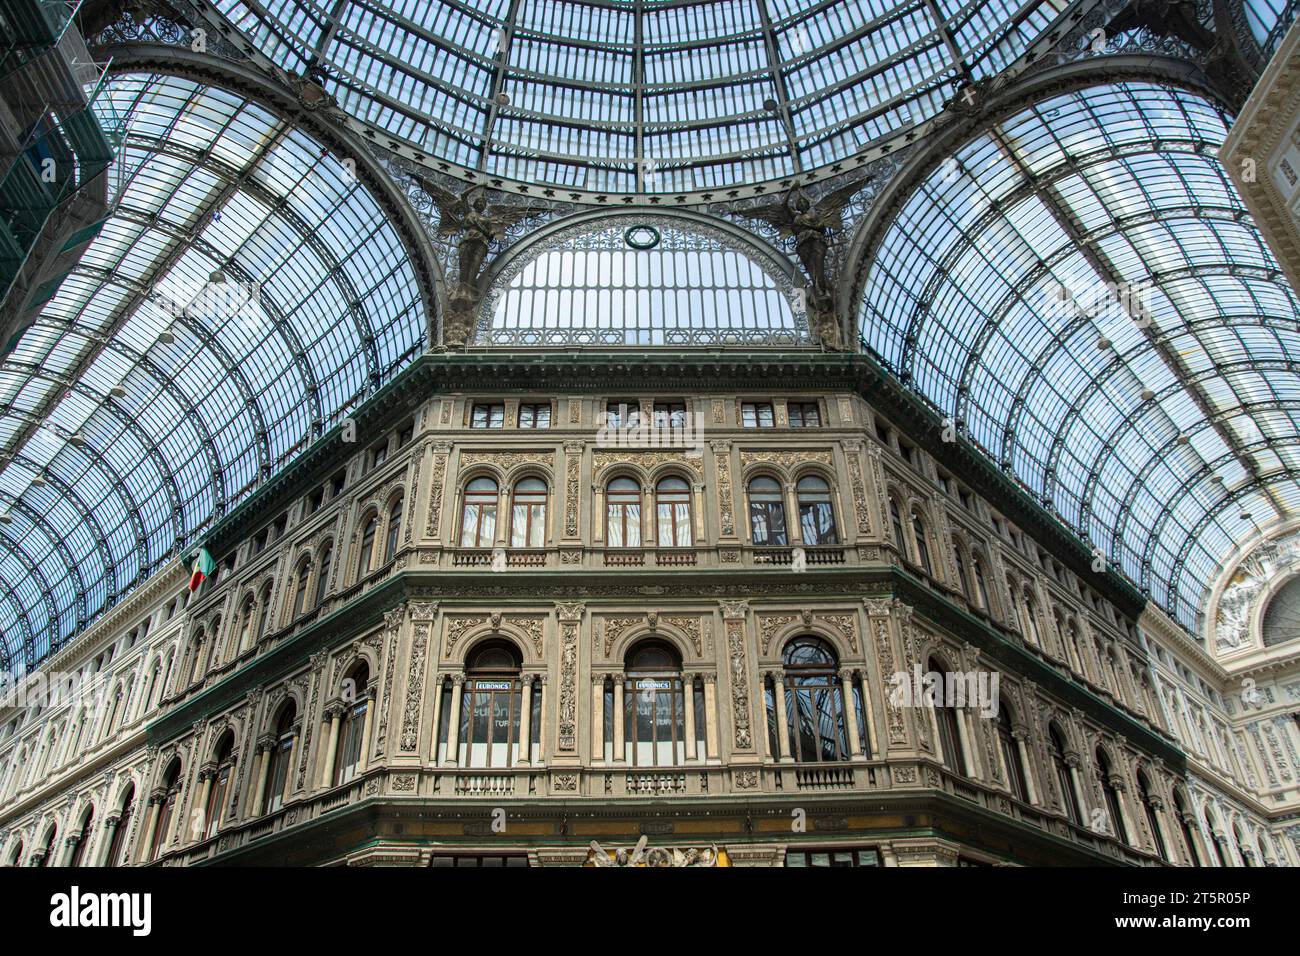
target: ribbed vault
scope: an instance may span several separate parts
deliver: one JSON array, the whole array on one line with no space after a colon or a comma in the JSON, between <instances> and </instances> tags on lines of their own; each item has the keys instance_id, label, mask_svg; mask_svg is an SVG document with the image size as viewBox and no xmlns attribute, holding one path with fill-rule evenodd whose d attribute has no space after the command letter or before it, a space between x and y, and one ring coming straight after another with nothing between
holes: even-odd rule
<instances>
[{"instance_id":1,"label":"ribbed vault","mask_svg":"<svg viewBox=\"0 0 1300 956\"><path fill-rule=\"evenodd\" d=\"M101 234L13 352L0 365L0 508L10 520L0 525L0 634L14 667L29 668L204 530L419 352L426 342L427 318L415 274L394 227L354 171L286 119L236 93L167 74L139 73L114 76L107 95L114 110L131 117L128 138L113 174L118 205Z\"/></svg>"}]
</instances>

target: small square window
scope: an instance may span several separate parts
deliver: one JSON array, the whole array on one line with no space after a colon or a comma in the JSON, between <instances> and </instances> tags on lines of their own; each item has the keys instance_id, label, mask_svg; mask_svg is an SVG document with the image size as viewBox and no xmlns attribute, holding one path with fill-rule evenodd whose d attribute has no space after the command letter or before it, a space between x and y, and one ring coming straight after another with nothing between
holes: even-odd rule
<instances>
[{"instance_id":1,"label":"small square window","mask_svg":"<svg viewBox=\"0 0 1300 956\"><path fill-rule=\"evenodd\" d=\"M742 426L748 428L769 428L774 426L773 406L769 403L758 403L744 402L742 406Z\"/></svg>"},{"instance_id":2,"label":"small square window","mask_svg":"<svg viewBox=\"0 0 1300 956\"><path fill-rule=\"evenodd\" d=\"M638 403L633 400L608 401L606 409L606 427L613 429L635 428L640 426L640 408Z\"/></svg>"},{"instance_id":3,"label":"small square window","mask_svg":"<svg viewBox=\"0 0 1300 956\"><path fill-rule=\"evenodd\" d=\"M519 414L519 428L540 429L550 428L551 423L551 403L526 403L520 405Z\"/></svg>"},{"instance_id":4,"label":"small square window","mask_svg":"<svg viewBox=\"0 0 1300 956\"><path fill-rule=\"evenodd\" d=\"M790 427L821 427L820 409L817 403L792 402L788 404L789 418Z\"/></svg>"},{"instance_id":5,"label":"small square window","mask_svg":"<svg viewBox=\"0 0 1300 956\"><path fill-rule=\"evenodd\" d=\"M672 429L686 427L687 413L685 402L655 402L653 411L655 428L667 428Z\"/></svg>"},{"instance_id":6,"label":"small square window","mask_svg":"<svg viewBox=\"0 0 1300 956\"><path fill-rule=\"evenodd\" d=\"M504 423L504 403L475 403L472 412L471 427L476 429L489 428L502 428Z\"/></svg>"}]
</instances>

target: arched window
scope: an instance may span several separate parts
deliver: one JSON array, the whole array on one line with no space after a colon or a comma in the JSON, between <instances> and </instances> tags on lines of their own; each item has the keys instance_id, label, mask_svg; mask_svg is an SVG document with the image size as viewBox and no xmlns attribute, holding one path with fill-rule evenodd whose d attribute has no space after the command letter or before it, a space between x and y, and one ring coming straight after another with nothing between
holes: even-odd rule
<instances>
[{"instance_id":1,"label":"arched window","mask_svg":"<svg viewBox=\"0 0 1300 956\"><path fill-rule=\"evenodd\" d=\"M291 619L295 620L305 613L307 606L307 595L311 568L309 559L305 557L300 561L297 571Z\"/></svg>"},{"instance_id":2,"label":"arched window","mask_svg":"<svg viewBox=\"0 0 1300 956\"><path fill-rule=\"evenodd\" d=\"M362 756L365 730L370 703L369 692L370 675L367 663L361 660L354 668L345 682L344 699L347 707L340 732L340 740L333 772L334 785L347 783L363 771Z\"/></svg>"},{"instance_id":3,"label":"arched window","mask_svg":"<svg viewBox=\"0 0 1300 956\"><path fill-rule=\"evenodd\" d=\"M498 499L498 486L495 480L488 477L480 477L472 480L466 485L462 511L460 546L468 548L491 548L495 540Z\"/></svg>"},{"instance_id":4,"label":"arched window","mask_svg":"<svg viewBox=\"0 0 1300 956\"><path fill-rule=\"evenodd\" d=\"M121 716L124 694L123 688L120 686L115 690L109 713L107 719L104 724L104 737L110 736L114 731Z\"/></svg>"},{"instance_id":5,"label":"arched window","mask_svg":"<svg viewBox=\"0 0 1300 956\"><path fill-rule=\"evenodd\" d=\"M1004 702L1000 702L997 718L997 729L1000 748L1008 776L1008 782L1012 795L1022 802L1030 802L1026 782L1026 769L1022 760L1018 742L1015 737L1010 713Z\"/></svg>"},{"instance_id":6,"label":"arched window","mask_svg":"<svg viewBox=\"0 0 1300 956\"><path fill-rule=\"evenodd\" d=\"M133 783L127 788L122 801L117 823L112 829L112 834L108 851L104 858L104 865L110 867L118 866L122 862L125 842L129 835L134 806L135 792L135 787Z\"/></svg>"},{"instance_id":7,"label":"arched window","mask_svg":"<svg viewBox=\"0 0 1300 956\"><path fill-rule=\"evenodd\" d=\"M839 543L829 485L821 477L807 476L797 481L796 492L802 540L806 545L833 545Z\"/></svg>"},{"instance_id":8,"label":"arched window","mask_svg":"<svg viewBox=\"0 0 1300 956\"><path fill-rule=\"evenodd\" d=\"M252 646L254 638L253 630L256 616L256 602L251 594L245 600L239 619L238 643L234 657Z\"/></svg>"},{"instance_id":9,"label":"arched window","mask_svg":"<svg viewBox=\"0 0 1300 956\"><path fill-rule=\"evenodd\" d=\"M58 830L57 825L51 824L47 832L47 836L41 856L41 867L53 867L58 865L54 858L56 851L56 845Z\"/></svg>"},{"instance_id":10,"label":"arched window","mask_svg":"<svg viewBox=\"0 0 1300 956\"><path fill-rule=\"evenodd\" d=\"M686 481L678 477L665 477L659 481L655 489L657 543L660 548L689 547L693 545L693 535L691 525L691 495L689 486Z\"/></svg>"},{"instance_id":11,"label":"arched window","mask_svg":"<svg viewBox=\"0 0 1300 956\"><path fill-rule=\"evenodd\" d=\"M633 478L621 477L611 481L607 487L606 500L606 543L611 548L641 546L641 487Z\"/></svg>"},{"instance_id":12,"label":"arched window","mask_svg":"<svg viewBox=\"0 0 1300 956\"><path fill-rule=\"evenodd\" d=\"M191 646L192 659L190 663L191 669L186 686L192 685L202 677L202 661L205 644L205 633L201 628L193 639Z\"/></svg>"},{"instance_id":13,"label":"arched window","mask_svg":"<svg viewBox=\"0 0 1300 956\"><path fill-rule=\"evenodd\" d=\"M1113 834L1123 843L1129 842L1121 811L1118 792L1113 782L1110 762L1104 750L1098 747L1095 753L1095 768L1098 781L1101 788L1111 824Z\"/></svg>"},{"instance_id":14,"label":"arched window","mask_svg":"<svg viewBox=\"0 0 1300 956\"><path fill-rule=\"evenodd\" d=\"M324 543L319 560L313 606L321 606L328 589L332 562L333 541Z\"/></svg>"},{"instance_id":15,"label":"arched window","mask_svg":"<svg viewBox=\"0 0 1300 956\"><path fill-rule=\"evenodd\" d=\"M181 761L177 758L173 758L164 774L161 787L163 797L156 816L150 844L150 860L156 859L165 851L165 844L170 832L180 791Z\"/></svg>"},{"instance_id":16,"label":"arched window","mask_svg":"<svg viewBox=\"0 0 1300 956\"><path fill-rule=\"evenodd\" d=\"M266 635L270 616L272 593L272 586L269 582L263 589L260 601L260 612L257 633L257 639L259 640Z\"/></svg>"},{"instance_id":17,"label":"arched window","mask_svg":"<svg viewBox=\"0 0 1300 956\"><path fill-rule=\"evenodd\" d=\"M290 777L290 767L295 740L296 704L292 701L287 701L282 708L276 724L275 737L272 747L267 775L266 790L263 799L263 813L274 813L283 806Z\"/></svg>"},{"instance_id":18,"label":"arched window","mask_svg":"<svg viewBox=\"0 0 1300 956\"><path fill-rule=\"evenodd\" d=\"M546 545L546 532L548 488L545 482L537 477L520 479L515 485L512 498L511 519L511 547L516 548L540 548Z\"/></svg>"},{"instance_id":19,"label":"arched window","mask_svg":"<svg viewBox=\"0 0 1300 956\"><path fill-rule=\"evenodd\" d=\"M379 515L375 512L370 512L363 523L363 529L358 557L357 579L363 578L374 568L374 553L375 541L378 533Z\"/></svg>"},{"instance_id":20,"label":"arched window","mask_svg":"<svg viewBox=\"0 0 1300 956\"><path fill-rule=\"evenodd\" d=\"M205 840L216 835L220 828L226 799L229 793L234 767L233 753L234 741L233 732L226 730L214 752L215 771L211 783L202 823Z\"/></svg>"},{"instance_id":21,"label":"arched window","mask_svg":"<svg viewBox=\"0 0 1300 956\"><path fill-rule=\"evenodd\" d=\"M23 840L19 839L9 857L7 865L11 867L18 867L21 861L24 848Z\"/></svg>"},{"instance_id":22,"label":"arched window","mask_svg":"<svg viewBox=\"0 0 1300 956\"><path fill-rule=\"evenodd\" d=\"M952 552L957 575L956 585L968 600L973 600L970 578L960 545L955 538L952 542Z\"/></svg>"},{"instance_id":23,"label":"arched window","mask_svg":"<svg viewBox=\"0 0 1300 956\"><path fill-rule=\"evenodd\" d=\"M911 524L914 538L917 561L918 565L928 574L934 576L934 570L931 563L925 524L918 511L913 510L911 514Z\"/></svg>"},{"instance_id":24,"label":"arched window","mask_svg":"<svg viewBox=\"0 0 1300 956\"><path fill-rule=\"evenodd\" d=\"M945 690L948 685L948 680L945 669L932 657L927 664L927 671L938 677L935 705L932 709L935 717L943 762L949 769L961 774L967 774L959 729L956 707L948 704Z\"/></svg>"},{"instance_id":25,"label":"arched window","mask_svg":"<svg viewBox=\"0 0 1300 956\"><path fill-rule=\"evenodd\" d=\"M386 564L394 559L398 544L400 532L404 498L399 496L392 505L389 512L384 551L384 563Z\"/></svg>"},{"instance_id":26,"label":"arched window","mask_svg":"<svg viewBox=\"0 0 1300 956\"><path fill-rule=\"evenodd\" d=\"M752 541L755 546L784 546L788 544L782 489L778 482L770 477L762 476L751 479L748 489L750 522Z\"/></svg>"},{"instance_id":27,"label":"arched window","mask_svg":"<svg viewBox=\"0 0 1300 956\"><path fill-rule=\"evenodd\" d=\"M68 863L69 867L80 867L84 865L93 833L95 810L93 803L86 808L77 831L73 834L74 842L72 854Z\"/></svg>"},{"instance_id":28,"label":"arched window","mask_svg":"<svg viewBox=\"0 0 1300 956\"><path fill-rule=\"evenodd\" d=\"M1160 826L1157 809L1150 791L1149 781L1143 771L1139 769L1135 776L1139 801L1143 808L1149 830L1158 853L1162 859L1169 859L1162 831Z\"/></svg>"},{"instance_id":29,"label":"arched window","mask_svg":"<svg viewBox=\"0 0 1300 956\"><path fill-rule=\"evenodd\" d=\"M1038 615L1035 600L1027 588L1023 593L1023 597L1021 609L1022 613L1022 624L1024 635L1035 646L1041 647L1042 643L1038 623Z\"/></svg>"},{"instance_id":30,"label":"arched window","mask_svg":"<svg viewBox=\"0 0 1300 956\"><path fill-rule=\"evenodd\" d=\"M892 496L889 500L889 509L891 528L898 551L903 558L907 559L909 552L907 540L898 503Z\"/></svg>"},{"instance_id":31,"label":"arched window","mask_svg":"<svg viewBox=\"0 0 1300 956\"><path fill-rule=\"evenodd\" d=\"M782 684L765 688L770 741L774 753L792 757L798 762L849 761L854 755L849 743L848 720L858 720L847 708L838 671L838 660L832 648L820 638L805 636L792 639L784 648ZM782 708L786 719L785 734L791 753L783 754L780 721ZM777 702L776 693L784 695L784 708Z\"/></svg>"},{"instance_id":32,"label":"arched window","mask_svg":"<svg viewBox=\"0 0 1300 956\"><path fill-rule=\"evenodd\" d=\"M1173 795L1175 813L1188 858L1194 867L1202 867L1204 864L1200 857L1196 839L1192 830L1194 818L1188 809L1180 792L1176 788Z\"/></svg>"},{"instance_id":33,"label":"arched window","mask_svg":"<svg viewBox=\"0 0 1300 956\"><path fill-rule=\"evenodd\" d=\"M1071 769L1066 758L1066 751L1062 737L1055 725L1049 725L1048 732L1049 753L1065 809L1070 821L1077 825L1081 823L1081 813L1072 779Z\"/></svg>"},{"instance_id":34,"label":"arched window","mask_svg":"<svg viewBox=\"0 0 1300 956\"><path fill-rule=\"evenodd\" d=\"M626 656L623 695L623 728L626 760L634 766L646 767L680 765L686 758L686 699L682 678L680 657L671 646L651 640L634 647ZM704 725L698 724L695 729L697 737ZM605 723L612 730L612 720ZM695 752L700 752L698 739Z\"/></svg>"},{"instance_id":35,"label":"arched window","mask_svg":"<svg viewBox=\"0 0 1300 956\"><path fill-rule=\"evenodd\" d=\"M473 653L466 670L459 724L458 742L459 746L458 761L462 767L509 767L517 760L522 704L521 659L514 646L504 641L492 641L482 646Z\"/></svg>"}]
</instances>

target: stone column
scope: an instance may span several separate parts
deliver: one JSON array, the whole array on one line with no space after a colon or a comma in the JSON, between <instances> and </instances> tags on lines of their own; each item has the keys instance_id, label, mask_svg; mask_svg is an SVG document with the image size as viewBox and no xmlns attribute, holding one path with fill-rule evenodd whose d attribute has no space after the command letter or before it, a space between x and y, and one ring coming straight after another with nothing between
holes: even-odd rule
<instances>
[{"instance_id":1,"label":"stone column","mask_svg":"<svg viewBox=\"0 0 1300 956\"><path fill-rule=\"evenodd\" d=\"M65 838L65 851L62 866L67 867L71 866L79 844L84 839L89 839L88 835L82 834L75 834Z\"/></svg>"},{"instance_id":2,"label":"stone column","mask_svg":"<svg viewBox=\"0 0 1300 956\"><path fill-rule=\"evenodd\" d=\"M120 816L116 814L107 817L104 821L101 840L97 853L97 866L104 867L111 865L108 856L111 849L116 831L121 822Z\"/></svg>"},{"instance_id":3,"label":"stone column","mask_svg":"<svg viewBox=\"0 0 1300 956\"><path fill-rule=\"evenodd\" d=\"M196 807L199 811L199 817L200 825L197 832L190 835L195 843L204 839L211 826L211 821L207 819L207 808L216 773L216 766L208 765L200 769L200 789ZM220 816L220 808L218 807L216 813Z\"/></svg>"},{"instance_id":4,"label":"stone column","mask_svg":"<svg viewBox=\"0 0 1300 956\"><path fill-rule=\"evenodd\" d=\"M869 755L873 757L881 756L881 752L876 731L874 707L872 700L868 671L864 669L858 672L859 676L862 700L864 708L864 722L866 729Z\"/></svg>"},{"instance_id":5,"label":"stone column","mask_svg":"<svg viewBox=\"0 0 1300 956\"><path fill-rule=\"evenodd\" d=\"M694 694L694 673L685 673L682 675L683 687L685 750L685 760L690 761L697 760Z\"/></svg>"},{"instance_id":6,"label":"stone column","mask_svg":"<svg viewBox=\"0 0 1300 956\"><path fill-rule=\"evenodd\" d=\"M1029 732L1023 725L1013 728L1012 734L1020 757L1028 800L1032 804L1038 804L1037 788L1035 783L1033 762L1030 758L1027 742L1029 738ZM1010 784L1010 768L1007 768L1008 774L1008 784Z\"/></svg>"},{"instance_id":7,"label":"stone column","mask_svg":"<svg viewBox=\"0 0 1300 956\"><path fill-rule=\"evenodd\" d=\"M719 757L718 720L716 694L716 673L709 672L702 674L706 713L706 759Z\"/></svg>"},{"instance_id":8,"label":"stone column","mask_svg":"<svg viewBox=\"0 0 1300 956\"><path fill-rule=\"evenodd\" d=\"M522 681L520 727L517 765L526 766L530 764L531 738L531 715L532 675L525 675Z\"/></svg>"},{"instance_id":9,"label":"stone column","mask_svg":"<svg viewBox=\"0 0 1300 956\"><path fill-rule=\"evenodd\" d=\"M261 802L266 788L270 757L274 743L274 738L270 735L266 735L259 740L257 747L257 761L258 765L254 788L248 796L246 816L251 817L260 815L262 808Z\"/></svg>"},{"instance_id":10,"label":"stone column","mask_svg":"<svg viewBox=\"0 0 1300 956\"><path fill-rule=\"evenodd\" d=\"M593 763L604 763L604 692L605 674L594 674L592 680L592 720L591 743L591 758Z\"/></svg>"},{"instance_id":11,"label":"stone column","mask_svg":"<svg viewBox=\"0 0 1300 956\"><path fill-rule=\"evenodd\" d=\"M616 673L612 675L613 681L613 705L614 709L613 718L613 763L622 763L625 759L625 743L624 736L625 732L624 717L624 685L625 675L621 673Z\"/></svg>"},{"instance_id":12,"label":"stone column","mask_svg":"<svg viewBox=\"0 0 1300 956\"><path fill-rule=\"evenodd\" d=\"M363 720L363 726L357 773L359 775L365 772L369 760L374 711L376 704L376 691L372 686L366 693L367 705ZM435 713L435 719L434 728L437 726Z\"/></svg>"},{"instance_id":13,"label":"stone column","mask_svg":"<svg viewBox=\"0 0 1300 956\"><path fill-rule=\"evenodd\" d=\"M776 757L779 762L794 762L791 752L785 694L784 675L782 670L770 670L767 675L772 680L777 728L777 752Z\"/></svg>"},{"instance_id":14,"label":"stone column","mask_svg":"<svg viewBox=\"0 0 1300 956\"><path fill-rule=\"evenodd\" d=\"M1069 751L1063 755L1069 770L1071 784L1074 790L1075 800L1079 808L1082 819L1082 823L1086 828L1090 807L1089 803L1085 798L1085 791L1080 781L1079 770L1081 760L1077 752ZM1062 794L1062 799L1066 800L1066 795Z\"/></svg>"},{"instance_id":15,"label":"stone column","mask_svg":"<svg viewBox=\"0 0 1300 956\"><path fill-rule=\"evenodd\" d=\"M861 742L858 727L858 712L853 693L853 671L846 668L840 671L840 677L848 735L849 750L852 758L861 757Z\"/></svg>"},{"instance_id":16,"label":"stone column","mask_svg":"<svg viewBox=\"0 0 1300 956\"><path fill-rule=\"evenodd\" d=\"M463 685L465 678L461 673L452 676L453 685L451 702L449 708L449 723L446 744L446 752L443 762L443 766L454 767L458 765L458 745L459 730Z\"/></svg>"},{"instance_id":17,"label":"stone column","mask_svg":"<svg viewBox=\"0 0 1300 956\"><path fill-rule=\"evenodd\" d=\"M337 756L340 729L344 707L341 701L335 700L326 706L326 716L328 723L328 736L324 743L324 759L320 771L319 784L320 788L332 786L334 767Z\"/></svg>"}]
</instances>

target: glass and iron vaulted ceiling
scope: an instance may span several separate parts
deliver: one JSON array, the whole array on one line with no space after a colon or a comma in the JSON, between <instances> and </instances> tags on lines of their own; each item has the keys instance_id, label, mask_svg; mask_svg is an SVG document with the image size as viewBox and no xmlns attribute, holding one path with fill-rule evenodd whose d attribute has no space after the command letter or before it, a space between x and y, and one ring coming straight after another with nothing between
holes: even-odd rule
<instances>
[{"instance_id":1,"label":"glass and iron vaulted ceiling","mask_svg":"<svg viewBox=\"0 0 1300 956\"><path fill-rule=\"evenodd\" d=\"M1206 589L1235 543L1300 505L1300 305L1216 157L1229 119L1198 96L1144 83L1095 87L1035 104L975 137L933 172L886 234L870 270L859 314L862 337L906 382L967 432L990 456L1190 629Z\"/></svg>"},{"instance_id":2,"label":"glass and iron vaulted ceiling","mask_svg":"<svg viewBox=\"0 0 1300 956\"><path fill-rule=\"evenodd\" d=\"M112 175L120 203L71 276L0 367L0 508L11 520L0 524L0 667L28 668L197 536L332 423L336 416L374 390L425 346L425 318L416 280L400 240L382 211L352 171L284 118L231 93L172 76L135 74L111 79L107 102L130 121L128 137Z\"/></svg>"},{"instance_id":3,"label":"glass and iron vaulted ceiling","mask_svg":"<svg viewBox=\"0 0 1300 956\"><path fill-rule=\"evenodd\" d=\"M826 166L936 115L964 83L1004 71L1072 5L1066 0L695 0L216 0L216 7L280 67L292 74L314 74L346 112L431 156L493 177L605 193L671 193L767 182Z\"/></svg>"}]
</instances>

